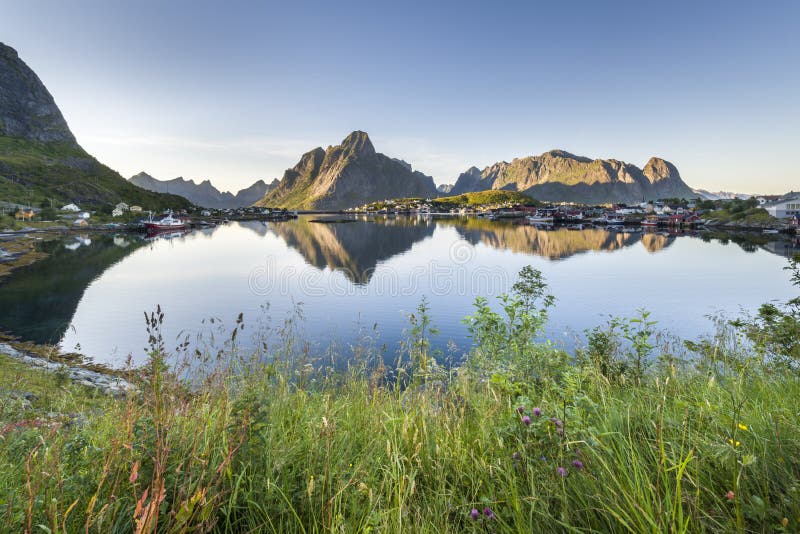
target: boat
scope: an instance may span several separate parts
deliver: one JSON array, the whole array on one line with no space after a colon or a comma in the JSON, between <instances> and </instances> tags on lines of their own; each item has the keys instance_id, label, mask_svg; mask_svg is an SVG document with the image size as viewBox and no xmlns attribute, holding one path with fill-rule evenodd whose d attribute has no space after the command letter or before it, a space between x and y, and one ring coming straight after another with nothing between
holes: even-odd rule
<instances>
[{"instance_id":1,"label":"boat","mask_svg":"<svg viewBox=\"0 0 800 534\"><path fill-rule=\"evenodd\" d=\"M605 224L610 225L622 225L626 222L624 216L615 214L606 214L604 220Z\"/></svg>"},{"instance_id":2,"label":"boat","mask_svg":"<svg viewBox=\"0 0 800 534\"><path fill-rule=\"evenodd\" d=\"M779 230L775 229L765 229L761 232L764 234L778 234L779 232Z\"/></svg>"},{"instance_id":3,"label":"boat","mask_svg":"<svg viewBox=\"0 0 800 534\"><path fill-rule=\"evenodd\" d=\"M641 226L644 227L658 227L659 223L658 218L656 217L649 217L641 221Z\"/></svg>"},{"instance_id":4,"label":"boat","mask_svg":"<svg viewBox=\"0 0 800 534\"><path fill-rule=\"evenodd\" d=\"M171 230L177 230L186 228L186 223L182 219L173 217L171 212L168 212L165 216L158 220L152 220L152 212L149 219L149 220L144 223L145 227L149 232Z\"/></svg>"},{"instance_id":5,"label":"boat","mask_svg":"<svg viewBox=\"0 0 800 534\"><path fill-rule=\"evenodd\" d=\"M527 223L535 224L552 224L554 221L556 213L555 209L542 208L536 210L535 214L526 216Z\"/></svg>"}]
</instances>

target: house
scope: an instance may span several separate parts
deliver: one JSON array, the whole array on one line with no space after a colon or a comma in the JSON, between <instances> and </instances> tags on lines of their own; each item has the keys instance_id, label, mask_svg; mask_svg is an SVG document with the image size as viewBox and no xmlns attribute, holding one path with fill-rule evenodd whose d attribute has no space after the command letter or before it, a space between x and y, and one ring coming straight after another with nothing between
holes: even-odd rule
<instances>
[{"instance_id":1,"label":"house","mask_svg":"<svg viewBox=\"0 0 800 534\"><path fill-rule=\"evenodd\" d=\"M137 205L132 205L134 206L130 206L130 211L133 212L141 212L143 211L142 207Z\"/></svg>"},{"instance_id":2,"label":"house","mask_svg":"<svg viewBox=\"0 0 800 534\"><path fill-rule=\"evenodd\" d=\"M35 214L33 210L29 209L23 209L15 212L15 220L31 220Z\"/></svg>"},{"instance_id":3,"label":"house","mask_svg":"<svg viewBox=\"0 0 800 534\"><path fill-rule=\"evenodd\" d=\"M112 211L112 213L111 213L113 217L118 217L123 215L124 211L118 207L115 207Z\"/></svg>"},{"instance_id":4,"label":"house","mask_svg":"<svg viewBox=\"0 0 800 534\"><path fill-rule=\"evenodd\" d=\"M800 215L800 193L792 193L773 203L763 206L771 216L778 218L785 218Z\"/></svg>"},{"instance_id":5,"label":"house","mask_svg":"<svg viewBox=\"0 0 800 534\"><path fill-rule=\"evenodd\" d=\"M82 218L78 218L73 222L73 226L78 227L86 227L88 226L88 222L86 219Z\"/></svg>"},{"instance_id":6,"label":"house","mask_svg":"<svg viewBox=\"0 0 800 534\"><path fill-rule=\"evenodd\" d=\"M207 217L211 215L211 212L208 210L202 210L200 213L201 216ZM269 210L265 210L266 214L270 213L269 212Z\"/></svg>"},{"instance_id":7,"label":"house","mask_svg":"<svg viewBox=\"0 0 800 534\"><path fill-rule=\"evenodd\" d=\"M115 210L120 210L121 212L128 211L130 209L129 205L123 202L119 202L115 207Z\"/></svg>"},{"instance_id":8,"label":"house","mask_svg":"<svg viewBox=\"0 0 800 534\"><path fill-rule=\"evenodd\" d=\"M80 212L78 215L78 219L81 219L88 220L90 217L91 216L89 212L87 212L83 211L85 212Z\"/></svg>"},{"instance_id":9,"label":"house","mask_svg":"<svg viewBox=\"0 0 800 534\"><path fill-rule=\"evenodd\" d=\"M61 211L75 212L79 212L80 208L75 204L71 203L66 205L61 208Z\"/></svg>"}]
</instances>

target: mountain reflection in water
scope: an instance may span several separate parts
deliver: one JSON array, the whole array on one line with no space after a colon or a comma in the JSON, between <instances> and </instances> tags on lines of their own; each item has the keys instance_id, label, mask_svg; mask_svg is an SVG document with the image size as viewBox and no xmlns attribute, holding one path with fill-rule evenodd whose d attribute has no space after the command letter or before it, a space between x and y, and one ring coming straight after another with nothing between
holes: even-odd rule
<instances>
[{"instance_id":1,"label":"mountain reflection in water","mask_svg":"<svg viewBox=\"0 0 800 534\"><path fill-rule=\"evenodd\" d=\"M235 222L182 235L148 239L134 234L74 236L41 244L48 257L0 280L0 330L37 343L60 343L63 350L78 350L103 362L119 364L128 353L140 361L147 342L142 313L161 305L166 314L165 339L176 340L181 332L196 332L205 318L234 318L242 311L251 326L266 307L272 319L288 316L299 302L303 305L307 338L322 345L334 337L346 345L353 341L353 329L360 323L376 323L392 357L410 313L424 295L430 299L433 319L441 331L438 348L453 340L462 348L470 344L461 318L469 314L476 295L492 297L508 289L520 267L530 264L542 270L557 300L547 335L560 336L599 324L610 314L629 314L641 307L648 307L662 326L691 337L710 328L705 316L720 308L735 313L740 307L752 310L769 299L785 299L792 291L782 257L797 251L797 241L774 236L704 232L690 234L611 231L601 228L547 230L508 221L491 221L477 218L369 217L341 216L305 216L285 222ZM501 282L480 287L468 284L489 272ZM436 269L446 283L428 276Z\"/></svg>"}]
</instances>

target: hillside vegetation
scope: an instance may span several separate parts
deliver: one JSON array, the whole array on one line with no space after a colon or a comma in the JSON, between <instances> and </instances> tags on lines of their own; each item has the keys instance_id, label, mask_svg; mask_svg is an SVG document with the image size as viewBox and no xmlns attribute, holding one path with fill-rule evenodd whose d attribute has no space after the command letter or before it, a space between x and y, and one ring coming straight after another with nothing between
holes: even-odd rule
<instances>
[{"instance_id":1,"label":"hillside vegetation","mask_svg":"<svg viewBox=\"0 0 800 534\"><path fill-rule=\"evenodd\" d=\"M179 196L152 193L129 183L117 173L94 159L79 147L65 143L43 143L14 137L0 136L0 197L5 201L29 205L59 207L72 201L84 207L108 205L125 202L131 205L139 205L146 209L183 208L191 206L190 202Z\"/></svg>"}]
</instances>

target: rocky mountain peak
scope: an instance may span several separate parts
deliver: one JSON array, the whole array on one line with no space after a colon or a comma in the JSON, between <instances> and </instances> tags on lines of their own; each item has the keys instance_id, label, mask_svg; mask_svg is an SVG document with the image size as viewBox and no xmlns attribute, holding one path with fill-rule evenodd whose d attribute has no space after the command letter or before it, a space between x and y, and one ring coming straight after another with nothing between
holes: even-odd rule
<instances>
[{"instance_id":1,"label":"rocky mountain peak","mask_svg":"<svg viewBox=\"0 0 800 534\"><path fill-rule=\"evenodd\" d=\"M76 140L51 95L39 78L20 58L16 50L0 42L0 135L19 137L43 143L64 142L77 146Z\"/></svg>"},{"instance_id":2,"label":"rocky mountain peak","mask_svg":"<svg viewBox=\"0 0 800 534\"><path fill-rule=\"evenodd\" d=\"M367 133L362 131L355 131L350 134L342 141L341 146L347 153L350 153L360 157L370 156L376 153L375 149Z\"/></svg>"},{"instance_id":3,"label":"rocky mountain peak","mask_svg":"<svg viewBox=\"0 0 800 534\"><path fill-rule=\"evenodd\" d=\"M666 179L680 179L680 174L677 168L671 163L663 159L656 157L651 157L643 169L643 174L649 179L652 184Z\"/></svg>"}]
</instances>

